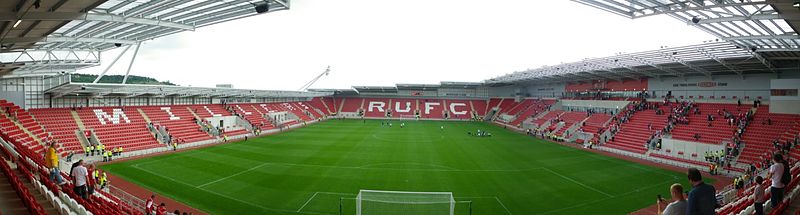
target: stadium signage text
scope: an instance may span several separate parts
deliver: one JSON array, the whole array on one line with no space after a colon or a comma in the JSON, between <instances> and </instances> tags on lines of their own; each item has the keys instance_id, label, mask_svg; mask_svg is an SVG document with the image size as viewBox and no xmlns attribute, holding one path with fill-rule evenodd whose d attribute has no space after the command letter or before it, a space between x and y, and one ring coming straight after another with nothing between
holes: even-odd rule
<instances>
[{"instance_id":1,"label":"stadium signage text","mask_svg":"<svg viewBox=\"0 0 800 215\"><path fill-rule=\"evenodd\" d=\"M698 82L696 83L679 83L673 84L673 87L697 87L706 88L719 87L723 87L728 86L728 83L722 82Z\"/></svg>"},{"instance_id":2,"label":"stadium signage text","mask_svg":"<svg viewBox=\"0 0 800 215\"><path fill-rule=\"evenodd\" d=\"M469 113L466 109L467 105L465 103L455 102L451 102L449 105L449 112L456 115L463 115ZM378 101L370 101L367 107L367 112L378 112L383 113L387 111L387 106L386 102ZM411 112L411 102L407 102L403 103L399 102L395 102L394 107L394 111L398 113L407 113ZM436 106L441 106L442 104L438 102L423 102L423 108L424 114L430 114L432 110L436 109ZM402 103L404 106L400 107Z\"/></svg>"},{"instance_id":3,"label":"stadium signage text","mask_svg":"<svg viewBox=\"0 0 800 215\"><path fill-rule=\"evenodd\" d=\"M106 125L108 121L112 124L120 124L123 119L125 123L130 123L130 121L126 114L124 113L122 109L112 109L112 114L110 115L102 110L103 109L94 109L93 111L98 119L102 125Z\"/></svg>"}]
</instances>

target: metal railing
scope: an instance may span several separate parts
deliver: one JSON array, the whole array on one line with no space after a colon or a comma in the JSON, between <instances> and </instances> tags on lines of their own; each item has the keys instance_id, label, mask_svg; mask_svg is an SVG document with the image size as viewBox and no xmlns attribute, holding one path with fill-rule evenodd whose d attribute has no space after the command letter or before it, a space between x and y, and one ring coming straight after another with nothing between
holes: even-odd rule
<instances>
[{"instance_id":1,"label":"metal railing","mask_svg":"<svg viewBox=\"0 0 800 215\"><path fill-rule=\"evenodd\" d=\"M112 185L109 185L108 192L112 195L133 208L133 209L143 213L145 213L146 203L146 201L125 191L122 189Z\"/></svg>"}]
</instances>

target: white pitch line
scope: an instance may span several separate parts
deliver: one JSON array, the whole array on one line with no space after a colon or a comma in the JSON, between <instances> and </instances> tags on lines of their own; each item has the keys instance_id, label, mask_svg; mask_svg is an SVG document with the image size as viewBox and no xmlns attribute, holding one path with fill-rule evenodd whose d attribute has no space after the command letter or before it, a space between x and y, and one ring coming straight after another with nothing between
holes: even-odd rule
<instances>
[{"instance_id":1,"label":"white pitch line","mask_svg":"<svg viewBox=\"0 0 800 215\"><path fill-rule=\"evenodd\" d=\"M510 211L496 195L494 198L505 210L509 215L513 215Z\"/></svg>"},{"instance_id":2,"label":"white pitch line","mask_svg":"<svg viewBox=\"0 0 800 215\"><path fill-rule=\"evenodd\" d=\"M319 192L315 192L300 208L295 212L300 212L313 198L314 200L314 198L318 193L319 195Z\"/></svg>"},{"instance_id":3,"label":"white pitch line","mask_svg":"<svg viewBox=\"0 0 800 215\"><path fill-rule=\"evenodd\" d=\"M333 214L314 212L299 212L290 210L282 209L271 208L244 201L234 198L228 196L217 192L192 185L187 183L163 176L159 174L143 168L139 167L133 167L141 170L162 178L181 184L199 189L209 193L211 193L221 197L239 202L245 204L255 207L270 211L284 212L289 213L299 213L303 214L324 215L335 215Z\"/></svg>"},{"instance_id":4,"label":"white pitch line","mask_svg":"<svg viewBox=\"0 0 800 215\"><path fill-rule=\"evenodd\" d=\"M242 174L256 169L264 166L270 164L268 163L264 163L260 165L259 165L243 171L237 173L232 175L215 180L201 185L197 186L197 188L200 188L214 183L228 179Z\"/></svg>"},{"instance_id":5,"label":"white pitch line","mask_svg":"<svg viewBox=\"0 0 800 215\"><path fill-rule=\"evenodd\" d=\"M538 213L541 215L554 213L570 209L584 206L607 200L612 199L619 197L628 195L634 193L639 192L643 190L669 183L674 183L674 181L666 181L661 183L652 185L637 189L621 194L617 196L604 198L595 200L594 201L584 202L585 203L570 206L552 210L543 212L544 213Z\"/></svg>"},{"instance_id":6,"label":"white pitch line","mask_svg":"<svg viewBox=\"0 0 800 215\"><path fill-rule=\"evenodd\" d=\"M573 179L558 173L550 169L545 167L543 169L556 175L560 177L570 181L574 183L589 189L594 191L605 195L609 197L614 197L614 196L605 192L604 192L592 187L577 181Z\"/></svg>"},{"instance_id":7,"label":"white pitch line","mask_svg":"<svg viewBox=\"0 0 800 215\"><path fill-rule=\"evenodd\" d=\"M322 194L339 195L355 196L358 194L350 193L346 193L330 192L318 192L316 193Z\"/></svg>"}]
</instances>

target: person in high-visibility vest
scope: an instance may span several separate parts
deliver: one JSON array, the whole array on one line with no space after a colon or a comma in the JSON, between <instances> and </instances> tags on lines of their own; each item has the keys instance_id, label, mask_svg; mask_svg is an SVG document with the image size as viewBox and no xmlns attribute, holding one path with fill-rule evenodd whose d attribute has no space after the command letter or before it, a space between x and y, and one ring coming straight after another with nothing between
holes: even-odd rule
<instances>
[{"instance_id":1,"label":"person in high-visibility vest","mask_svg":"<svg viewBox=\"0 0 800 215\"><path fill-rule=\"evenodd\" d=\"M123 147L119 147L119 155L121 156L123 152Z\"/></svg>"},{"instance_id":2,"label":"person in high-visibility vest","mask_svg":"<svg viewBox=\"0 0 800 215\"><path fill-rule=\"evenodd\" d=\"M96 150L94 145L90 145L89 147L91 151L91 156L94 156L95 152L95 150Z\"/></svg>"},{"instance_id":3,"label":"person in high-visibility vest","mask_svg":"<svg viewBox=\"0 0 800 215\"><path fill-rule=\"evenodd\" d=\"M107 176L105 171L104 173L103 171L102 176L99 181L100 181L100 185L101 189L104 189L106 187L107 183Z\"/></svg>"},{"instance_id":4,"label":"person in high-visibility vest","mask_svg":"<svg viewBox=\"0 0 800 215\"><path fill-rule=\"evenodd\" d=\"M85 149L85 156L88 157L90 153L90 151L91 151L89 146L87 146L83 149Z\"/></svg>"},{"instance_id":5,"label":"person in high-visibility vest","mask_svg":"<svg viewBox=\"0 0 800 215\"><path fill-rule=\"evenodd\" d=\"M92 177L96 180L98 179L99 175L99 171L96 169L95 169L92 174Z\"/></svg>"},{"instance_id":6,"label":"person in high-visibility vest","mask_svg":"<svg viewBox=\"0 0 800 215\"><path fill-rule=\"evenodd\" d=\"M112 152L111 151L107 151L106 153L108 157L108 161L111 161L113 156Z\"/></svg>"}]
</instances>

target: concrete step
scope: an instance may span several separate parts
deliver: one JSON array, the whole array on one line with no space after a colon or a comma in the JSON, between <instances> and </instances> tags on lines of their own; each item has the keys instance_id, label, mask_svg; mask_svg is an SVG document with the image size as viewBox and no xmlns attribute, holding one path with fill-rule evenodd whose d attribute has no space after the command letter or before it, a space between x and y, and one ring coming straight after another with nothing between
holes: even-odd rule
<instances>
[{"instance_id":1,"label":"concrete step","mask_svg":"<svg viewBox=\"0 0 800 215\"><path fill-rule=\"evenodd\" d=\"M43 194L39 193L33 184L29 181L25 179L23 179L19 181L22 181L24 185L35 198L36 202L41 205L44 210L47 214L59 214L58 209L55 208L47 199Z\"/></svg>"},{"instance_id":2,"label":"concrete step","mask_svg":"<svg viewBox=\"0 0 800 215\"><path fill-rule=\"evenodd\" d=\"M7 176L0 171L0 214L30 214L24 204L22 199L18 195L16 191L8 180ZM4 160L0 162L5 162Z\"/></svg>"}]
</instances>

